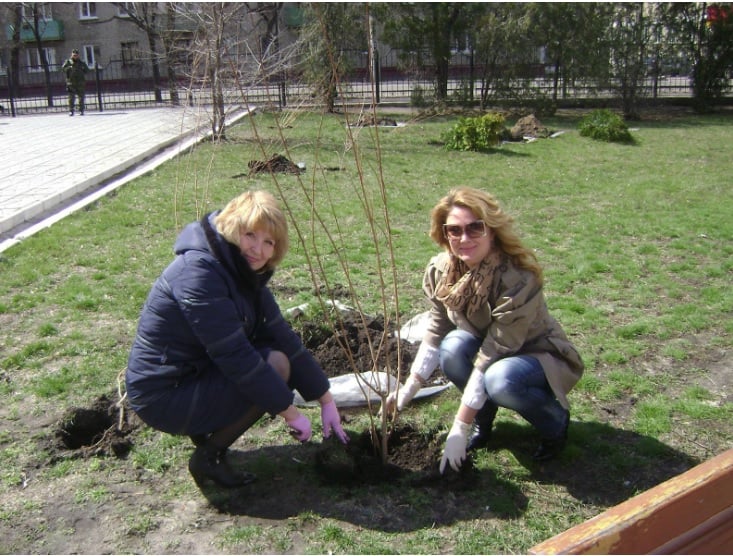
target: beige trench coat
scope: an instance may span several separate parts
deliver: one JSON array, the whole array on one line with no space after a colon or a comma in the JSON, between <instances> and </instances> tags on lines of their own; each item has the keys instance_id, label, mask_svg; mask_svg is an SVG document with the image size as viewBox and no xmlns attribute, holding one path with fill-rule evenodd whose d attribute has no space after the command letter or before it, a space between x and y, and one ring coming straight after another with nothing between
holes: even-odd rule
<instances>
[{"instance_id":1,"label":"beige trench coat","mask_svg":"<svg viewBox=\"0 0 733 556\"><path fill-rule=\"evenodd\" d=\"M542 288L533 273L519 269L507 258L499 267L492 282L487 304L469 317L464 313L447 309L435 296L435 290L440 278L447 269L450 259L448 253L444 252L430 260L425 272L423 286L426 295L431 303L430 318L423 340L436 349L449 331L458 328L484 339L474 362L474 367L483 372L494 362L504 357L520 354L534 356L539 360L549 383L559 402L568 410L567 394L582 376L584 365L578 352L568 339L560 324L549 314Z\"/></svg>"}]
</instances>

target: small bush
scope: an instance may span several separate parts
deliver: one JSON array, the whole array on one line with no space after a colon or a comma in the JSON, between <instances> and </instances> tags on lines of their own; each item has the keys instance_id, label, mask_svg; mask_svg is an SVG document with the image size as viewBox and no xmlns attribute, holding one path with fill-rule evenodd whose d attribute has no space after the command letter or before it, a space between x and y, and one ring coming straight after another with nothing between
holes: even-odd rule
<instances>
[{"instance_id":1,"label":"small bush","mask_svg":"<svg viewBox=\"0 0 733 556\"><path fill-rule=\"evenodd\" d=\"M460 119L453 129L443 134L442 139L447 149L465 151L486 151L499 144L504 130L505 118L499 113L488 113L479 117L464 117Z\"/></svg>"},{"instance_id":2,"label":"small bush","mask_svg":"<svg viewBox=\"0 0 733 556\"><path fill-rule=\"evenodd\" d=\"M598 140L610 142L633 143L634 140L628 129L628 127L621 117L607 109L599 109L592 112L583 118L580 123L580 135Z\"/></svg>"}]
</instances>

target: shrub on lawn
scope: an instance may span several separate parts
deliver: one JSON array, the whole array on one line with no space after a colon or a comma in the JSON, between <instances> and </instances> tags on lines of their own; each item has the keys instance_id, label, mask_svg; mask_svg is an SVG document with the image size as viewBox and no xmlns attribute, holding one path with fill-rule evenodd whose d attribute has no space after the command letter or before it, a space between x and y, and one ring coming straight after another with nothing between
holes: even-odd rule
<instances>
[{"instance_id":1,"label":"shrub on lawn","mask_svg":"<svg viewBox=\"0 0 733 556\"><path fill-rule=\"evenodd\" d=\"M486 151L499 144L504 130L505 118L499 113L488 113L479 117L461 117L452 130L445 132L442 137L445 147L452 150L471 151Z\"/></svg>"},{"instance_id":2,"label":"shrub on lawn","mask_svg":"<svg viewBox=\"0 0 733 556\"><path fill-rule=\"evenodd\" d=\"M620 116L607 109L595 110L581 119L580 125L580 135L598 140L610 142L633 143L634 139L630 133L626 124Z\"/></svg>"}]
</instances>

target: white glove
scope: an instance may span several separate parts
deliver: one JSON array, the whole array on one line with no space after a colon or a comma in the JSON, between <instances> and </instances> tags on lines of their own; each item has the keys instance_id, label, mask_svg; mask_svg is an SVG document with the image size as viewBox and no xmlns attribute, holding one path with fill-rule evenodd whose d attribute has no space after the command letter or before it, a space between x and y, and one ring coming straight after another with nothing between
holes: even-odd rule
<instances>
[{"instance_id":1,"label":"white glove","mask_svg":"<svg viewBox=\"0 0 733 556\"><path fill-rule=\"evenodd\" d=\"M477 410L481 409L488 398L483 379L484 379L484 373L475 368L474 368L464 389L461 401L464 405Z\"/></svg>"},{"instance_id":2,"label":"white glove","mask_svg":"<svg viewBox=\"0 0 733 556\"><path fill-rule=\"evenodd\" d=\"M440 464L439 470L442 476L445 470L447 461L453 470L458 472L462 464L466 457L466 449L468 434L471 428L471 424L462 422L457 418L455 418L451 429L448 435Z\"/></svg>"},{"instance_id":3,"label":"white glove","mask_svg":"<svg viewBox=\"0 0 733 556\"><path fill-rule=\"evenodd\" d=\"M400 386L398 395L397 390L391 392L387 397L385 401L385 408L389 416L393 415L396 410L401 412L404 408L412 399L422 386L420 379L410 374L404 385Z\"/></svg>"},{"instance_id":4,"label":"white glove","mask_svg":"<svg viewBox=\"0 0 733 556\"><path fill-rule=\"evenodd\" d=\"M387 415L392 415L395 410L402 411L410 402L426 381L430 378L437 366L439 361L439 350L431 346L424 342L421 342L410 370L410 374L404 385L399 388L399 395L395 392L390 393L385 401L385 408L388 412Z\"/></svg>"},{"instance_id":5,"label":"white glove","mask_svg":"<svg viewBox=\"0 0 733 556\"><path fill-rule=\"evenodd\" d=\"M422 386L420 379L411 374L408 378L403 386L399 390L399 394L397 397L397 410L402 411L410 402L421 388Z\"/></svg>"}]
</instances>

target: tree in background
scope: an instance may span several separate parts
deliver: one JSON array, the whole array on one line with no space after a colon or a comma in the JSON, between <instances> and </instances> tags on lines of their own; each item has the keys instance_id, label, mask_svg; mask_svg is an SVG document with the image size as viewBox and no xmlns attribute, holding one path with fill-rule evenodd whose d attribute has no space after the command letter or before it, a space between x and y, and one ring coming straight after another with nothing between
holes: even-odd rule
<instances>
[{"instance_id":1,"label":"tree in background","mask_svg":"<svg viewBox=\"0 0 733 556\"><path fill-rule=\"evenodd\" d=\"M603 38L609 23L609 15L613 3L549 3L527 3L528 15L530 19L532 43L545 49L548 66L552 67L551 75L553 80L552 100L555 104L562 89L561 97L566 99L568 88L585 79L607 78L609 54Z\"/></svg>"},{"instance_id":2,"label":"tree in background","mask_svg":"<svg viewBox=\"0 0 733 556\"><path fill-rule=\"evenodd\" d=\"M728 74L733 66L733 5L729 3L716 3L710 4L704 3L674 3L664 4L660 14L665 26L671 35L671 39L679 44L692 62L692 80L694 104L698 111L706 111L711 109L729 87Z\"/></svg>"},{"instance_id":3,"label":"tree in background","mask_svg":"<svg viewBox=\"0 0 733 556\"><path fill-rule=\"evenodd\" d=\"M163 14L159 11L162 3L154 2L113 2L120 10L124 10L128 17L123 19L123 21L129 21L143 31L147 35L149 49L152 73L154 92L156 102L162 102L160 62L161 57L158 48L158 43L161 33L161 21Z\"/></svg>"},{"instance_id":4,"label":"tree in background","mask_svg":"<svg viewBox=\"0 0 733 556\"><path fill-rule=\"evenodd\" d=\"M526 85L523 89L529 89L529 73L523 70L538 60L537 48L529 38L530 31L526 5L518 3L491 3L485 5L483 12L474 14L470 31L475 51L475 59L482 70L480 90L480 106L483 110L491 99L516 98L516 80L523 80Z\"/></svg>"},{"instance_id":5,"label":"tree in background","mask_svg":"<svg viewBox=\"0 0 733 556\"><path fill-rule=\"evenodd\" d=\"M649 44L653 36L648 14L646 13L647 7L652 8L653 4L635 3L613 3L612 22L608 29L607 34L611 55L611 67L612 89L616 90L620 98L624 117L633 120L639 120L639 105L645 78L649 70L647 62Z\"/></svg>"},{"instance_id":6,"label":"tree in background","mask_svg":"<svg viewBox=\"0 0 733 556\"><path fill-rule=\"evenodd\" d=\"M348 54L355 51L366 52L368 48L366 9L362 3L309 3L304 10L305 24L300 35L303 75L305 79L313 88L313 95L322 101L328 114L334 111L336 98L344 77L353 64L349 58Z\"/></svg>"},{"instance_id":7,"label":"tree in background","mask_svg":"<svg viewBox=\"0 0 733 556\"><path fill-rule=\"evenodd\" d=\"M178 90L178 80L176 72L176 51L175 47L176 29L176 10L174 2L166 2L165 22L161 36L163 44L166 62L166 69L169 92L171 103L176 106L180 104L180 100Z\"/></svg>"},{"instance_id":8,"label":"tree in background","mask_svg":"<svg viewBox=\"0 0 733 556\"><path fill-rule=\"evenodd\" d=\"M377 18L383 25L384 41L394 47L403 50L403 62L408 62L408 56L415 56L411 63L419 69L432 62L435 89L435 97L438 102L447 100L450 61L452 56L452 47L458 42L463 43L469 30L470 15L476 10L484 10L483 4L456 2L452 3L392 3L373 6ZM429 60L424 60L424 53L429 54Z\"/></svg>"},{"instance_id":9,"label":"tree in background","mask_svg":"<svg viewBox=\"0 0 733 556\"><path fill-rule=\"evenodd\" d=\"M10 58L8 64L8 72L10 80L9 86L11 87L10 93L13 97L17 97L19 90L20 58L20 47L21 43L20 34L21 27L23 23L22 10L22 4L18 2L4 5L3 8L6 12L4 20L13 21L9 39L9 50Z\"/></svg>"},{"instance_id":10,"label":"tree in background","mask_svg":"<svg viewBox=\"0 0 733 556\"><path fill-rule=\"evenodd\" d=\"M49 9L46 3L32 3L22 4L23 8L30 11L29 15L27 11L21 18L21 25L30 29L33 35L38 56L44 75L44 80L46 91L48 107L54 107L53 93L50 74L49 62L46 49L44 48L43 39L47 19L44 15L44 10Z\"/></svg>"}]
</instances>

